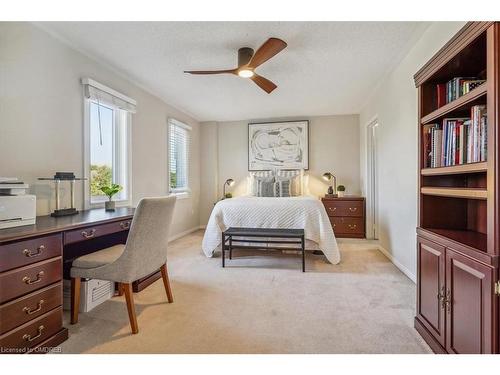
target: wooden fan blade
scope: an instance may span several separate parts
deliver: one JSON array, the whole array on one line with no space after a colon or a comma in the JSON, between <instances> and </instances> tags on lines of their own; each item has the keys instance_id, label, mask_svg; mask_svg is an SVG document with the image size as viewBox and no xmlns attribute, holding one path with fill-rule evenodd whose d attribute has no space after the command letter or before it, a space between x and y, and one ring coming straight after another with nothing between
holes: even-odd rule
<instances>
[{"instance_id":1,"label":"wooden fan blade","mask_svg":"<svg viewBox=\"0 0 500 375\"><path fill-rule=\"evenodd\" d=\"M274 84L274 83L267 79L259 75L255 74L249 78L258 85L258 86L269 94L270 93L275 89L278 87Z\"/></svg>"},{"instance_id":2,"label":"wooden fan blade","mask_svg":"<svg viewBox=\"0 0 500 375\"><path fill-rule=\"evenodd\" d=\"M237 69L230 69L228 70L223 70L205 71L184 71L184 73L186 73L198 75L218 74L224 74L228 73L232 74L236 74Z\"/></svg>"},{"instance_id":3,"label":"wooden fan blade","mask_svg":"<svg viewBox=\"0 0 500 375\"><path fill-rule=\"evenodd\" d=\"M254 69L259 66L274 56L287 47L287 43L280 39L276 38L270 38L255 52L247 66Z\"/></svg>"}]
</instances>

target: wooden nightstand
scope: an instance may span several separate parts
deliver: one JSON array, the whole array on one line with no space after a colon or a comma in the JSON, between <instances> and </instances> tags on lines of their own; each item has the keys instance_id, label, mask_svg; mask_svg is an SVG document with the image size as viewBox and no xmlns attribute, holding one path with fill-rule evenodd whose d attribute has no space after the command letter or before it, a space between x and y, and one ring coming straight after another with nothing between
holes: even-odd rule
<instances>
[{"instance_id":1,"label":"wooden nightstand","mask_svg":"<svg viewBox=\"0 0 500 375\"><path fill-rule=\"evenodd\" d=\"M361 197L349 196L350 197L328 198L321 198L324 205L336 237L343 238L365 238L365 224L366 220L365 213L365 198Z\"/></svg>"}]
</instances>

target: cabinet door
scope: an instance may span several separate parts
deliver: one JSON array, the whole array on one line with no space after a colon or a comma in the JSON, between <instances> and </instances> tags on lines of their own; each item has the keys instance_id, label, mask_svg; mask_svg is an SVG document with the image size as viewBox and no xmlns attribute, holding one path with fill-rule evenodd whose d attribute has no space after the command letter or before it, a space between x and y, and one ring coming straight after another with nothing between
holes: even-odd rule
<instances>
[{"instance_id":1,"label":"cabinet door","mask_svg":"<svg viewBox=\"0 0 500 375\"><path fill-rule=\"evenodd\" d=\"M445 312L440 297L444 294L445 288L445 249L444 247L420 237L417 238L417 271L417 318L444 348L445 342Z\"/></svg>"},{"instance_id":2,"label":"cabinet door","mask_svg":"<svg viewBox=\"0 0 500 375\"><path fill-rule=\"evenodd\" d=\"M447 248L446 253L446 284L447 288L446 309L447 319L446 350L450 353L462 353L467 354L492 353L496 346L493 341L493 308L497 309L494 302L495 297L493 291L494 269L488 266L473 260Z\"/></svg>"}]
</instances>

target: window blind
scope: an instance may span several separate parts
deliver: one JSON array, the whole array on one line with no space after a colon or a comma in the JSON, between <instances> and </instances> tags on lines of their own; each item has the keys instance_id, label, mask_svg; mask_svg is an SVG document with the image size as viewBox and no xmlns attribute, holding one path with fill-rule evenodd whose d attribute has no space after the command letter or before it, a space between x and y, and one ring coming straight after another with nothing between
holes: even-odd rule
<instances>
[{"instance_id":1,"label":"window blind","mask_svg":"<svg viewBox=\"0 0 500 375\"><path fill-rule=\"evenodd\" d=\"M174 119L170 119L168 122L169 130L169 168L170 190L172 192L188 191L189 162L190 127Z\"/></svg>"},{"instance_id":2,"label":"window blind","mask_svg":"<svg viewBox=\"0 0 500 375\"><path fill-rule=\"evenodd\" d=\"M132 113L136 113L136 101L114 90L88 78L81 79L84 86L84 94L86 98L96 101L97 103L105 105L122 110Z\"/></svg>"}]
</instances>

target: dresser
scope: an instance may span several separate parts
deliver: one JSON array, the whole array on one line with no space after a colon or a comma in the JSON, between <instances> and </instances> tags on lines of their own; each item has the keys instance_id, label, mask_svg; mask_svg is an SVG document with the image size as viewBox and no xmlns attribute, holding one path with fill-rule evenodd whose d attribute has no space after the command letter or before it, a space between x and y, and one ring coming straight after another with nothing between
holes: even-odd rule
<instances>
[{"instance_id":1,"label":"dresser","mask_svg":"<svg viewBox=\"0 0 500 375\"><path fill-rule=\"evenodd\" d=\"M330 220L335 236L341 238L365 238L365 224L366 220L365 213L365 197L360 197L348 196L350 197L326 198L321 198Z\"/></svg>"},{"instance_id":2,"label":"dresser","mask_svg":"<svg viewBox=\"0 0 500 375\"><path fill-rule=\"evenodd\" d=\"M63 278L68 278L72 262L76 257L126 241L133 216L134 208L119 208L114 212L106 212L102 209L83 211L76 215L56 218L48 216L37 217L36 224L0 230L0 353L17 353L44 352L66 340L69 332L63 325L63 295L62 284ZM156 273L134 283L134 291L141 290L159 277Z\"/></svg>"}]
</instances>

